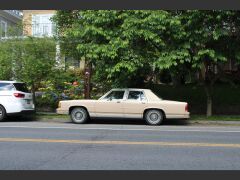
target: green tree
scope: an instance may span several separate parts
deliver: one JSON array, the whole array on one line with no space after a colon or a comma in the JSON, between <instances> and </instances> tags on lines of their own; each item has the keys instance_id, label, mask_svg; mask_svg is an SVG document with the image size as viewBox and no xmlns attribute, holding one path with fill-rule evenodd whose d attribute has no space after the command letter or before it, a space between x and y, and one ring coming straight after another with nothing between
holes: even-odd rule
<instances>
[{"instance_id":1,"label":"green tree","mask_svg":"<svg viewBox=\"0 0 240 180\"><path fill-rule=\"evenodd\" d=\"M240 17L239 11L172 11L148 11L144 10L114 11L58 11L54 19L57 25L62 48L68 54L74 56L83 57L89 62L95 66L95 76L99 81L121 87L142 86L144 81L147 77L151 79L159 70L168 69L176 77L180 74L182 70L192 72L199 72L200 78L200 83L204 84L207 100L207 116L212 116L212 90L216 81L224 76L223 67L229 59L239 60L239 51L240 47L239 38Z\"/></svg>"},{"instance_id":2,"label":"green tree","mask_svg":"<svg viewBox=\"0 0 240 180\"><path fill-rule=\"evenodd\" d=\"M228 60L233 59L239 61L240 45L240 37L239 33L240 27L240 11L195 11L183 11L178 14L181 18L182 24L186 33L185 40L186 44L186 48L189 52L191 59L192 68L199 72L200 78L200 82L204 85L207 99L207 116L212 116L212 102L213 90L215 82L225 76L223 69Z\"/></svg>"},{"instance_id":3,"label":"green tree","mask_svg":"<svg viewBox=\"0 0 240 180\"><path fill-rule=\"evenodd\" d=\"M11 79L12 77L12 65L11 48L11 44L8 42L0 42L0 79L5 80Z\"/></svg>"},{"instance_id":4,"label":"green tree","mask_svg":"<svg viewBox=\"0 0 240 180\"><path fill-rule=\"evenodd\" d=\"M56 45L54 40L49 38L37 38L29 37L25 38L21 37L16 37L5 40L0 43L0 79L10 79L19 80L25 82L30 86L34 96L34 102L35 100L35 91L40 83L42 81L50 78L55 65L55 55Z\"/></svg>"},{"instance_id":5,"label":"green tree","mask_svg":"<svg viewBox=\"0 0 240 180\"><path fill-rule=\"evenodd\" d=\"M96 74L101 81L110 82L115 86L131 86L141 85L143 81L147 76L151 76L159 69L167 68L185 62L181 59L185 59L189 56L188 52L180 49L185 44L180 41L185 34L182 28L180 20L178 16L172 16L172 12L164 11L104 11L59 11L55 17L63 49L74 56L77 55L84 58L95 66ZM133 82L139 82L134 84Z\"/></svg>"}]
</instances>

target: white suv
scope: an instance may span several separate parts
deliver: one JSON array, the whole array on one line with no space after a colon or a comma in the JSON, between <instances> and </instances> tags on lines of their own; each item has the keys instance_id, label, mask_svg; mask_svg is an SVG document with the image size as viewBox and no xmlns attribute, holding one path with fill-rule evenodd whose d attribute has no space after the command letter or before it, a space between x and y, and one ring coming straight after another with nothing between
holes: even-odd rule
<instances>
[{"instance_id":1,"label":"white suv","mask_svg":"<svg viewBox=\"0 0 240 180\"><path fill-rule=\"evenodd\" d=\"M0 81L0 121L6 120L7 116L20 114L21 115L34 114L35 112L35 106L33 102L32 95L28 90L25 83L13 81Z\"/></svg>"}]
</instances>

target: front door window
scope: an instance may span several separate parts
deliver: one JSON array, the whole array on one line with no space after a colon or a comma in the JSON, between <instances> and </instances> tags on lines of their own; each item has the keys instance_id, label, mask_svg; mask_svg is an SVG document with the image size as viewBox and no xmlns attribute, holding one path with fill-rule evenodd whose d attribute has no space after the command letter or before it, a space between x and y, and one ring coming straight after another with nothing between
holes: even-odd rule
<instances>
[{"instance_id":1,"label":"front door window","mask_svg":"<svg viewBox=\"0 0 240 180\"><path fill-rule=\"evenodd\" d=\"M123 99L125 91L113 91L105 97L104 100L119 100Z\"/></svg>"}]
</instances>

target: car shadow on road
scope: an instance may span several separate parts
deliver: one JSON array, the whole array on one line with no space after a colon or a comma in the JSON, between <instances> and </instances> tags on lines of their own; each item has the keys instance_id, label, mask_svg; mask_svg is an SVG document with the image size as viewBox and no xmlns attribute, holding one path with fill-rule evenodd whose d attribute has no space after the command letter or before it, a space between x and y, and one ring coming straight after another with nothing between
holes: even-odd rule
<instances>
[{"instance_id":1,"label":"car shadow on road","mask_svg":"<svg viewBox=\"0 0 240 180\"><path fill-rule=\"evenodd\" d=\"M30 117L26 116L28 117L24 116L26 117L20 116L11 116L7 118L8 119L4 121L7 122L30 122L37 121L37 118L33 116L28 116Z\"/></svg>"},{"instance_id":2,"label":"car shadow on road","mask_svg":"<svg viewBox=\"0 0 240 180\"><path fill-rule=\"evenodd\" d=\"M117 118L119 119L105 118L104 119L98 118L93 118L95 119L91 119L91 121L87 124L98 124L113 125L147 125L145 121L141 119L123 119ZM160 125L189 125L188 120L176 119L170 119L163 121L164 122Z\"/></svg>"}]
</instances>

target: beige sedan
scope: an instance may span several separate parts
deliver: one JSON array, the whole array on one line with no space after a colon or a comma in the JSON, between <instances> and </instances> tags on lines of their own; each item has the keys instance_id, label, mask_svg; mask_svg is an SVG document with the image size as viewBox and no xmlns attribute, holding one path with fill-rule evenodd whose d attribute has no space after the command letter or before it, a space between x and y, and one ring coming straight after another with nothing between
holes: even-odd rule
<instances>
[{"instance_id":1,"label":"beige sedan","mask_svg":"<svg viewBox=\"0 0 240 180\"><path fill-rule=\"evenodd\" d=\"M73 122L79 124L84 123L92 117L98 117L105 118L103 117L122 118L143 118L148 124L153 125L157 125L161 124L164 119L185 119L189 118L188 105L186 102L182 102L163 100L154 94L151 90L147 89L112 89L100 98L97 100L70 100L60 101L57 111L58 114L69 114Z\"/></svg>"}]
</instances>

